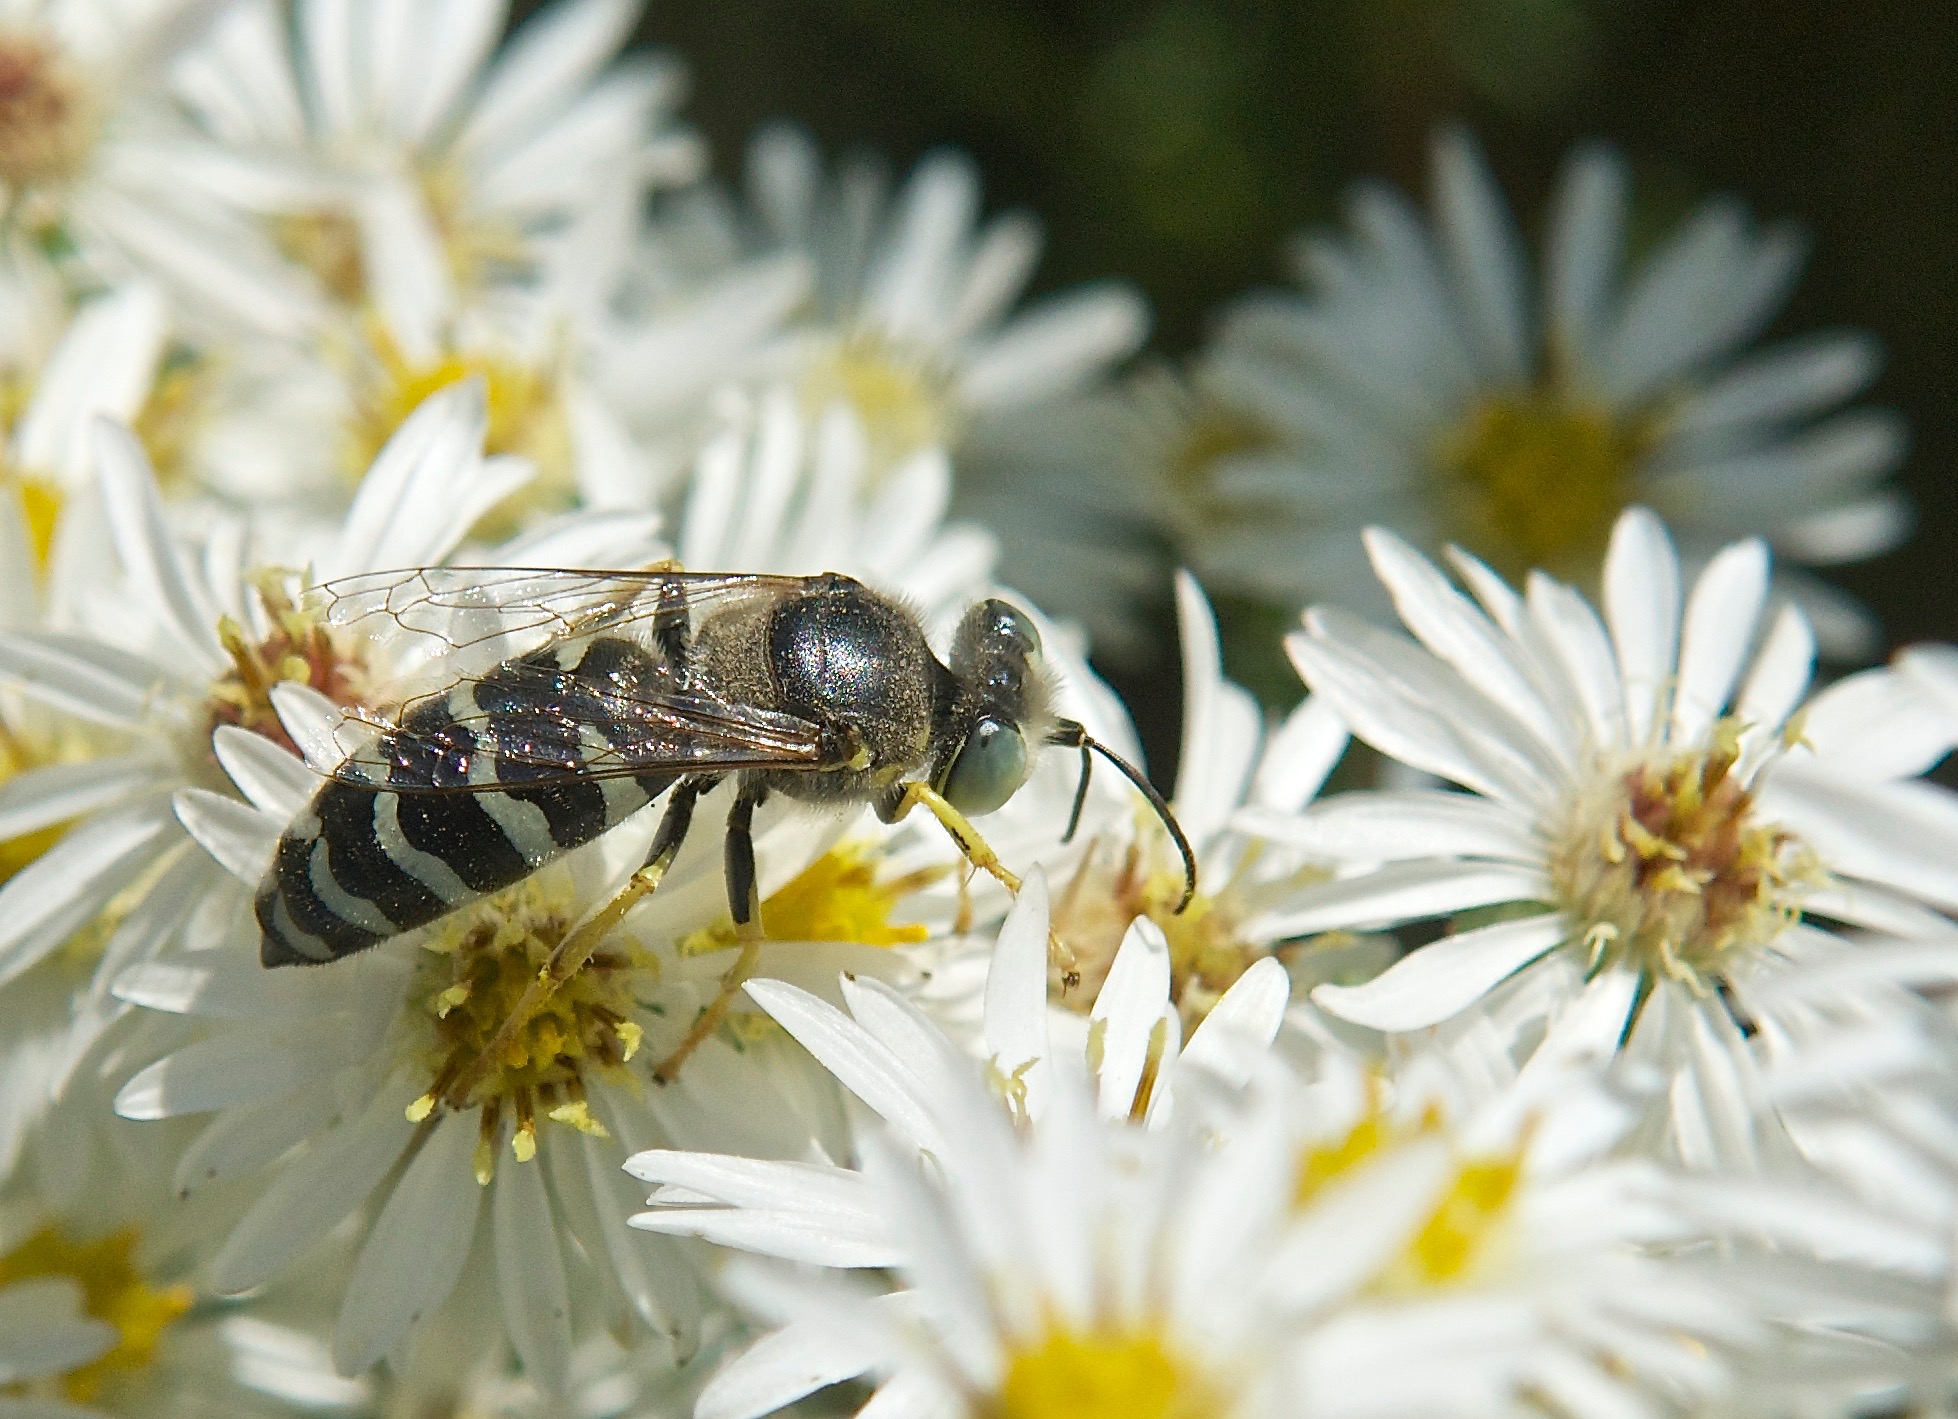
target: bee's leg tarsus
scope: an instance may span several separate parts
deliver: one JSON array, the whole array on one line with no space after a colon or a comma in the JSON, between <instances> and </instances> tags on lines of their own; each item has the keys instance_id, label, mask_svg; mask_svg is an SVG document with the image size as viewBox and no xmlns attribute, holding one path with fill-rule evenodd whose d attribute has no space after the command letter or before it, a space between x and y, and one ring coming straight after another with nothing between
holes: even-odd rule
<instances>
[{"instance_id":1,"label":"bee's leg tarsus","mask_svg":"<svg viewBox=\"0 0 1958 1419\"><path fill-rule=\"evenodd\" d=\"M605 906L561 941L486 1046L446 1089L444 1099L451 1108L465 1108L470 1094L524 1028L562 984L578 972L608 934L638 902L658 888L689 833L695 802L716 780L706 776L684 778L674 790L659 824L646 862Z\"/></svg>"},{"instance_id":2,"label":"bee's leg tarsus","mask_svg":"<svg viewBox=\"0 0 1958 1419\"><path fill-rule=\"evenodd\" d=\"M731 914L741 949L733 966L723 975L716 997L704 1008L679 1043L652 1071L657 1083L673 1083L690 1055L719 1029L744 981L752 974L758 962L762 933L752 827L754 810L766 796L765 788L744 785L729 813L725 849L725 871Z\"/></svg>"},{"instance_id":3,"label":"bee's leg tarsus","mask_svg":"<svg viewBox=\"0 0 1958 1419\"><path fill-rule=\"evenodd\" d=\"M1021 886L1021 879L1006 868L992 849L964 815L930 785L917 780L903 784L902 794L889 820L894 822L903 818L913 806L921 805L930 811L968 861L1000 882L1016 896Z\"/></svg>"}]
</instances>

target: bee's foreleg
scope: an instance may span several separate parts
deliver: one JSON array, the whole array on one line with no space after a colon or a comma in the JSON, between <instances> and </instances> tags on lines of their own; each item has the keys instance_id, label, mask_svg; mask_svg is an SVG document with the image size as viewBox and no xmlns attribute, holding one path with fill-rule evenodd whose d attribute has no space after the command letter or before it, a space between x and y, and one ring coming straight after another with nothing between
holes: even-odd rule
<instances>
[{"instance_id":1,"label":"bee's foreleg","mask_svg":"<svg viewBox=\"0 0 1958 1419\"><path fill-rule=\"evenodd\" d=\"M728 815L725 844L725 874L731 915L740 947L736 960L722 978L717 996L703 1009L681 1041L654 1070L654 1079L662 1084L674 1081L687 1058L719 1028L732 1005L733 999L758 962L762 932L752 826L754 811L767 795L765 787L744 785Z\"/></svg>"},{"instance_id":2,"label":"bee's foreleg","mask_svg":"<svg viewBox=\"0 0 1958 1419\"><path fill-rule=\"evenodd\" d=\"M1006 868L993 850L962 813L926 782L911 781L904 784L892 810L884 815L886 821L895 822L905 817L913 806L922 805L932 813L962 854L977 868L988 873L1017 896L1022 880Z\"/></svg>"},{"instance_id":3,"label":"bee's foreleg","mask_svg":"<svg viewBox=\"0 0 1958 1419\"><path fill-rule=\"evenodd\" d=\"M638 902L657 888L687 837L697 799L718 781L714 776L698 775L683 779L674 788L658 826L645 865L636 871L614 898L561 941L487 1045L449 1087L444 1097L451 1108L465 1108L470 1094L555 991L580 970L607 935Z\"/></svg>"}]
</instances>

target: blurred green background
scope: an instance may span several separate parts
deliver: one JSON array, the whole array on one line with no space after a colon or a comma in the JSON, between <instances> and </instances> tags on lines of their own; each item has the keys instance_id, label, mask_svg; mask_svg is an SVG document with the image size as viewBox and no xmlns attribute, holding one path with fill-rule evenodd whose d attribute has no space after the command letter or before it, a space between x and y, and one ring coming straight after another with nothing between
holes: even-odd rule
<instances>
[{"instance_id":1,"label":"blurred green background","mask_svg":"<svg viewBox=\"0 0 1958 1419\"><path fill-rule=\"evenodd\" d=\"M858 145L887 154L898 173L937 143L966 147L982 165L989 208L1024 205L1045 219L1049 242L1041 288L1109 274L1134 280L1155 306L1154 350L1174 357L1195 348L1218 302L1279 278L1279 249L1288 232L1335 216L1341 191L1356 177L1377 174L1424 193L1428 136L1440 120L1464 119L1479 135L1526 223L1533 227L1570 143L1599 136L1623 148L1635 164L1637 219L1656 230L1710 191L1734 191L1763 219L1794 218L1811 236L1810 265L1781 329L1860 325L1881 337L1889 358L1874 397L1907 413L1917 437L1903 477L1917 503L1918 533L1904 549L1835 577L1877 607L1894 642L1958 636L1958 415L1951 395L1958 361L1958 7L1947 0L1058 0L652 0L641 41L678 52L694 74L688 117L708 136L718 176L735 176L747 134L768 118L799 118L832 152ZM1110 668L1140 714L1160 772L1175 730L1174 641L1155 664Z\"/></svg>"}]
</instances>

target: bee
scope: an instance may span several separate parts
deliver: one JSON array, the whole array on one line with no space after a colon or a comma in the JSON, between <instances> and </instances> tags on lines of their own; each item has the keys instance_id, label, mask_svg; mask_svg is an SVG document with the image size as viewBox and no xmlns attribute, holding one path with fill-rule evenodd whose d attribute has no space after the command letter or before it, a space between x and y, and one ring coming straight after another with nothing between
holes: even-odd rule
<instances>
[{"instance_id":1,"label":"bee","mask_svg":"<svg viewBox=\"0 0 1958 1419\"><path fill-rule=\"evenodd\" d=\"M344 578L315 592L326 624L353 627L381 617L433 650L418 686L399 695L392 714L352 714L336 732L331 773L284 832L254 901L265 967L328 963L430 922L517 882L666 796L647 860L616 898L564 940L448 1102L460 1107L479 1072L637 901L656 888L688 836L698 800L727 783L733 792L724 835L727 901L742 952L717 998L655 1074L664 1081L717 1026L756 956L761 929L752 828L755 811L772 796L828 807L869 804L886 823L925 806L972 864L1017 891L1019 884L968 821L1001 807L1023 786L1043 745L1077 750L1082 764L1064 841L1077 829L1096 753L1125 775L1159 816L1184 858L1186 906L1196 890L1195 856L1167 804L1138 769L1053 709L1057 685L1032 618L1002 599L983 599L967 609L941 662L912 609L850 577L723 574L658 567L641 572L429 567Z\"/></svg>"}]
</instances>

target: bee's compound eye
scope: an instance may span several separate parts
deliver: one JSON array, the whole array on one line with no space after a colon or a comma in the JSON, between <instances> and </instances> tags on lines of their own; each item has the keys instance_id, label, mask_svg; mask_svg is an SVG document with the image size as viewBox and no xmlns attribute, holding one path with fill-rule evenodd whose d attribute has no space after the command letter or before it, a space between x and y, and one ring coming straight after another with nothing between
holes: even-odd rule
<instances>
[{"instance_id":1,"label":"bee's compound eye","mask_svg":"<svg viewBox=\"0 0 1958 1419\"><path fill-rule=\"evenodd\" d=\"M962 813L974 816L992 812L1007 802L1025 781L1028 771L1028 756L1024 737L1015 726L993 719L982 719L975 725L949 767L941 790L947 800Z\"/></svg>"}]
</instances>

